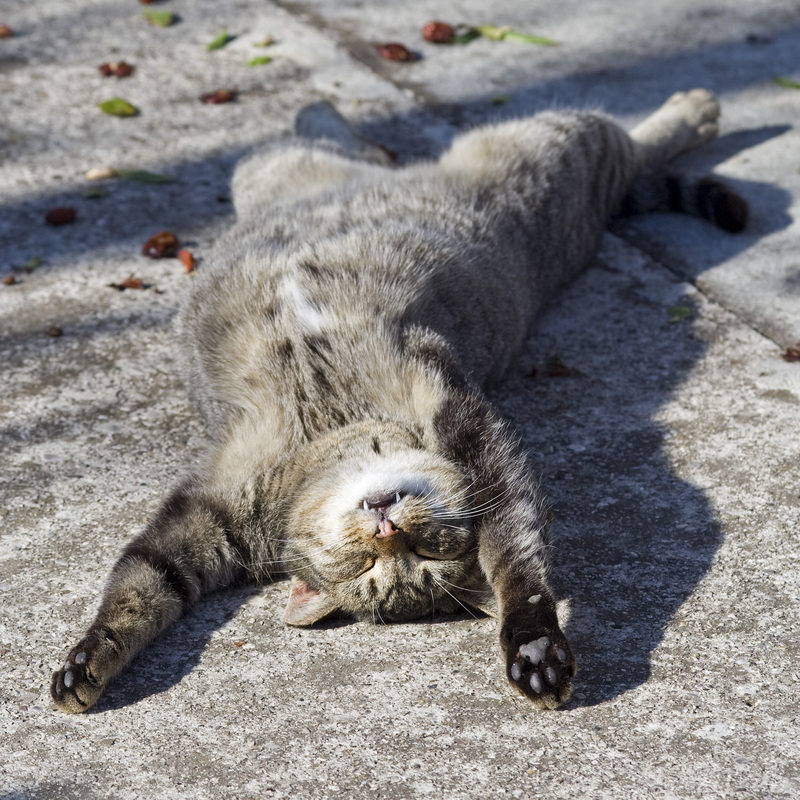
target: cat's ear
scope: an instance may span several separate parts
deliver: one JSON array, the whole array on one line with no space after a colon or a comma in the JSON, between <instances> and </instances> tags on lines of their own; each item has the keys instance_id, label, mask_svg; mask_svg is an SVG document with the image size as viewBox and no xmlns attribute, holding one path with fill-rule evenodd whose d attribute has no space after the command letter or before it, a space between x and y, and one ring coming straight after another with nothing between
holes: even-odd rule
<instances>
[{"instance_id":1,"label":"cat's ear","mask_svg":"<svg viewBox=\"0 0 800 800\"><path fill-rule=\"evenodd\" d=\"M294 626L309 626L341 610L338 606L324 591L312 589L302 580L293 576L291 580L289 600L283 618L284 623Z\"/></svg>"}]
</instances>

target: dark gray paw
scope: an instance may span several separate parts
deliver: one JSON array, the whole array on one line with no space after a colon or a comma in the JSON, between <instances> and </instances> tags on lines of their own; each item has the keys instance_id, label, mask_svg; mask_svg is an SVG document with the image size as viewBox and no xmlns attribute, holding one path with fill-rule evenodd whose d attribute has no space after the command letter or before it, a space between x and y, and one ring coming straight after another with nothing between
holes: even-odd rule
<instances>
[{"instance_id":1,"label":"dark gray paw","mask_svg":"<svg viewBox=\"0 0 800 800\"><path fill-rule=\"evenodd\" d=\"M562 646L553 643L548 636L541 636L536 640L520 645L515 656L508 669L509 679L525 694L548 708L554 707L567 700L572 690L571 678L574 673L574 663L565 642Z\"/></svg>"},{"instance_id":2,"label":"dark gray paw","mask_svg":"<svg viewBox=\"0 0 800 800\"><path fill-rule=\"evenodd\" d=\"M115 642L101 631L95 631L90 633L70 651L62 668L53 673L51 685L51 697L60 709L69 713L80 713L94 705L99 698L109 677L115 671L109 668L116 660L118 649Z\"/></svg>"},{"instance_id":3,"label":"dark gray paw","mask_svg":"<svg viewBox=\"0 0 800 800\"><path fill-rule=\"evenodd\" d=\"M576 671L576 664L565 638L559 628L552 626L544 630L532 620L520 620L514 624L509 621L500 636L506 655L507 676L512 685L542 708L555 708L570 697L572 690L572 679Z\"/></svg>"}]
</instances>

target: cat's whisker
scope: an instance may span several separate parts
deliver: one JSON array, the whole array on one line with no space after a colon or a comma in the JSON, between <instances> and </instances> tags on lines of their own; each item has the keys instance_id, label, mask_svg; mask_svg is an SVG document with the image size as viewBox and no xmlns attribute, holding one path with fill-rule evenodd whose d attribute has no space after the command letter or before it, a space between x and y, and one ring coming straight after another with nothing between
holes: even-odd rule
<instances>
[{"instance_id":1,"label":"cat's whisker","mask_svg":"<svg viewBox=\"0 0 800 800\"><path fill-rule=\"evenodd\" d=\"M441 583L446 584L460 591L480 594L483 593L483 590L474 589L470 589L456 585L447 581L440 576L437 576L437 580Z\"/></svg>"},{"instance_id":2,"label":"cat's whisker","mask_svg":"<svg viewBox=\"0 0 800 800\"><path fill-rule=\"evenodd\" d=\"M433 573L429 573L433 582L437 584L439 588L447 594L466 611L475 619L478 619L473 612L448 590L445 587L440 581Z\"/></svg>"}]
</instances>

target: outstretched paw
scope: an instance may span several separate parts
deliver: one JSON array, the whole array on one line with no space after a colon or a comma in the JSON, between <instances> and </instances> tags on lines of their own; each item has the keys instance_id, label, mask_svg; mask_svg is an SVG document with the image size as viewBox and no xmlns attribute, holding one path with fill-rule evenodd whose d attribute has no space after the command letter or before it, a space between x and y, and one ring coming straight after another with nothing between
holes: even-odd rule
<instances>
[{"instance_id":1,"label":"outstretched paw","mask_svg":"<svg viewBox=\"0 0 800 800\"><path fill-rule=\"evenodd\" d=\"M672 95L663 105L631 131L631 136L641 147L645 167L651 168L660 166L680 154L711 141L718 134L718 120L720 113L720 107L715 95L704 89L695 89L688 92L679 92Z\"/></svg>"},{"instance_id":2,"label":"outstretched paw","mask_svg":"<svg viewBox=\"0 0 800 800\"><path fill-rule=\"evenodd\" d=\"M572 678L576 672L576 663L564 636L558 628L550 630L538 629L537 633L531 633L532 625L524 623L509 630L505 625L505 637L501 633L506 657L507 676L512 685L541 708L552 709L569 699L572 692Z\"/></svg>"},{"instance_id":3,"label":"outstretched paw","mask_svg":"<svg viewBox=\"0 0 800 800\"><path fill-rule=\"evenodd\" d=\"M118 650L113 640L98 630L90 633L70 651L62 668L53 673L51 685L51 697L60 709L68 713L79 713L85 711L97 702L110 676L109 664L115 660Z\"/></svg>"}]
</instances>

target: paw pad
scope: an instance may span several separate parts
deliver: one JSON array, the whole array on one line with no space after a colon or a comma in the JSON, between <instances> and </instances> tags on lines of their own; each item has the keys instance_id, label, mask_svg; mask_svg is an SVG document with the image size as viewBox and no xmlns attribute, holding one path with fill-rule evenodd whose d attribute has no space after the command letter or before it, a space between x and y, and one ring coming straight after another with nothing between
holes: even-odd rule
<instances>
[{"instance_id":1,"label":"paw pad","mask_svg":"<svg viewBox=\"0 0 800 800\"><path fill-rule=\"evenodd\" d=\"M544 707L552 708L569 698L571 691L571 678L575 671L574 663L565 644L555 644L549 636L543 636L522 644L509 653L510 659L508 674L511 681L520 691Z\"/></svg>"}]
</instances>

